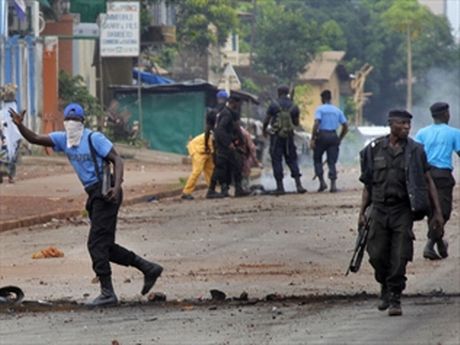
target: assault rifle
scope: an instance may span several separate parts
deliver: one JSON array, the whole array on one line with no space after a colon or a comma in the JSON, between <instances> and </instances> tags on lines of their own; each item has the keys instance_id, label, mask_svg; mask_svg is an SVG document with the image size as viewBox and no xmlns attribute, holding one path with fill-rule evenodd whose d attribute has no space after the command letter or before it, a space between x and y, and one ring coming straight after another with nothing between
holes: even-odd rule
<instances>
[{"instance_id":1,"label":"assault rifle","mask_svg":"<svg viewBox=\"0 0 460 345\"><path fill-rule=\"evenodd\" d=\"M345 275L348 275L350 271L356 274L359 270L363 259L365 248L366 248L369 231L370 213L371 205L366 209L364 214L365 220L364 224L358 228L358 234L353 255Z\"/></svg>"}]
</instances>

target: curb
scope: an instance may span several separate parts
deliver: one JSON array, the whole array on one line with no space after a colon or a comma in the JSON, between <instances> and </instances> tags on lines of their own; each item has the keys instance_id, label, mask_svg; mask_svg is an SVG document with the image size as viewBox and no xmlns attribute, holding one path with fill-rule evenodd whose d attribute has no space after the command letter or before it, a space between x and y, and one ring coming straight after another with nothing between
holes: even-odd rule
<instances>
[{"instance_id":1,"label":"curb","mask_svg":"<svg viewBox=\"0 0 460 345\"><path fill-rule=\"evenodd\" d=\"M85 210L79 208L65 211L53 212L40 215L26 217L18 220L6 221L0 223L0 232L4 232L4 231L46 223L54 219L63 219L81 216L84 214ZM132 205L139 203L146 202L152 197L158 199L174 197L181 194L183 188L174 187L173 189L161 191L155 194L144 194L136 196L123 200L122 207ZM205 185L197 185L195 190L200 190L205 188Z\"/></svg>"}]
</instances>

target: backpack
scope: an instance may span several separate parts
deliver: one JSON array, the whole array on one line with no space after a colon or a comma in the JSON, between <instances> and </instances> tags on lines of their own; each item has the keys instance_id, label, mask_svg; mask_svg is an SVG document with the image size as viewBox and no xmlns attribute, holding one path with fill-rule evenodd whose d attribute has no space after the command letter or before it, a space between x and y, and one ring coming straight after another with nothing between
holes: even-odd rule
<instances>
[{"instance_id":1,"label":"backpack","mask_svg":"<svg viewBox=\"0 0 460 345\"><path fill-rule=\"evenodd\" d=\"M279 113L278 111L277 116L272 126L274 130L277 135L283 138L287 138L292 134L295 127L292 121L291 112L294 107L294 103L288 108L283 108L278 103L279 109Z\"/></svg>"}]
</instances>

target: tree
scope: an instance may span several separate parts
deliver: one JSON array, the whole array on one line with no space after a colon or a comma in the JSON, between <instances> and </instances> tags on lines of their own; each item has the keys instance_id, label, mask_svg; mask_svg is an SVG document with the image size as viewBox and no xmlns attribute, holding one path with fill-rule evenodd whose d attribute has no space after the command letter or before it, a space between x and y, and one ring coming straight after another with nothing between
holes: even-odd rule
<instances>
[{"instance_id":1,"label":"tree","mask_svg":"<svg viewBox=\"0 0 460 345\"><path fill-rule=\"evenodd\" d=\"M313 58L316 52L320 42L318 35L318 27L317 23L313 21L307 22L300 11L289 10L282 6L267 1L262 3L260 7L260 11L257 16L257 42L255 48L255 67L262 72L275 76L280 82L289 83L293 83L298 75Z\"/></svg>"},{"instance_id":2,"label":"tree","mask_svg":"<svg viewBox=\"0 0 460 345\"><path fill-rule=\"evenodd\" d=\"M411 112L412 104L412 87L413 79L412 56L412 44L415 39L419 38L424 29L431 18L429 10L425 7L421 5L415 0L395 0L389 9L383 14L382 18L392 29L405 35L406 42L407 64L407 76L406 80L407 86L406 108Z\"/></svg>"},{"instance_id":3,"label":"tree","mask_svg":"<svg viewBox=\"0 0 460 345\"><path fill-rule=\"evenodd\" d=\"M177 35L179 45L187 47L199 52L204 52L210 44L224 45L229 35L237 26L238 21L235 6L235 1L231 0L183 0L177 1L176 24ZM174 0L169 1L174 3Z\"/></svg>"}]
</instances>

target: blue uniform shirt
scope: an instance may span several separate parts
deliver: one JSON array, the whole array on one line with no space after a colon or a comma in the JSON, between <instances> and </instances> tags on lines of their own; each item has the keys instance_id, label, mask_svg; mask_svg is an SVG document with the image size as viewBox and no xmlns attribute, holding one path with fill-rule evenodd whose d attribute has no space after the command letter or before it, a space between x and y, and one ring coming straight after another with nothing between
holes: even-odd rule
<instances>
[{"instance_id":1,"label":"blue uniform shirt","mask_svg":"<svg viewBox=\"0 0 460 345\"><path fill-rule=\"evenodd\" d=\"M99 181L97 177L94 163L91 154L88 138L91 131L88 129L84 129L79 146L75 147L67 148L66 134L64 131L54 132L48 134L54 145L53 150L57 152L64 152L68 158L79 178L85 188L91 186ZM96 158L99 168L99 172L102 173L102 158L106 157L112 149L113 145L101 132L95 132L91 137L92 144L96 152Z\"/></svg>"},{"instance_id":2,"label":"blue uniform shirt","mask_svg":"<svg viewBox=\"0 0 460 345\"><path fill-rule=\"evenodd\" d=\"M443 169L453 169L452 160L452 152L460 152L460 130L449 126L446 124L433 124L424 128L420 129L416 135L415 140L424 145L425 152L426 152L429 164L435 167Z\"/></svg>"},{"instance_id":3,"label":"blue uniform shirt","mask_svg":"<svg viewBox=\"0 0 460 345\"><path fill-rule=\"evenodd\" d=\"M335 106L328 103L325 103L317 108L315 112L315 120L320 120L319 130L329 130L327 131L336 130L340 126L348 122L344 114L340 109Z\"/></svg>"}]
</instances>

